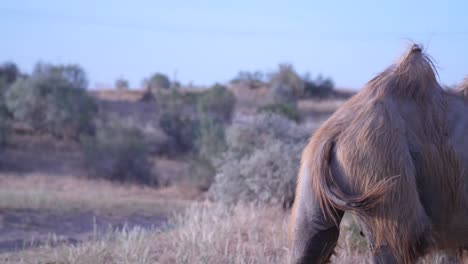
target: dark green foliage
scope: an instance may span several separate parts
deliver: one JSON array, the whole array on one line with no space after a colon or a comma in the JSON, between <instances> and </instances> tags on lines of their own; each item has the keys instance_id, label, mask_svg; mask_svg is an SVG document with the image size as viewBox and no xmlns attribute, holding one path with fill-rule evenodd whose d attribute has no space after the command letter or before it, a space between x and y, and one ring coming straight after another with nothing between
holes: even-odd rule
<instances>
[{"instance_id":1,"label":"dark green foliage","mask_svg":"<svg viewBox=\"0 0 468 264\"><path fill-rule=\"evenodd\" d=\"M297 108L296 104L290 103L274 103L263 106L258 110L261 112L268 112L278 114L296 122L299 122L301 118L300 113Z\"/></svg>"},{"instance_id":2,"label":"dark green foliage","mask_svg":"<svg viewBox=\"0 0 468 264\"><path fill-rule=\"evenodd\" d=\"M197 120L190 117L184 114L180 114L176 112L165 111L161 116L159 122L160 126L165 133L171 138L172 142L169 146L172 146L169 154L176 154L190 151L195 147L196 143L197 136L198 124Z\"/></svg>"},{"instance_id":3,"label":"dark green foliage","mask_svg":"<svg viewBox=\"0 0 468 264\"><path fill-rule=\"evenodd\" d=\"M216 85L211 88L204 91L192 92L182 92L174 90L169 93L165 93L161 92L156 94L156 99L160 107L161 112L159 124L162 129L172 140L171 155L183 152L187 152L194 151L204 156L210 153L219 153L223 147L224 137L223 128L224 124L230 122L235 104L235 97L231 92L221 85Z\"/></svg>"},{"instance_id":4,"label":"dark green foliage","mask_svg":"<svg viewBox=\"0 0 468 264\"><path fill-rule=\"evenodd\" d=\"M7 62L0 65L0 123L5 123L6 119L10 118L11 116L5 104L5 95L7 91L10 87L17 79L21 77L21 73L15 63Z\"/></svg>"},{"instance_id":5,"label":"dark green foliage","mask_svg":"<svg viewBox=\"0 0 468 264\"><path fill-rule=\"evenodd\" d=\"M3 82L4 85L10 85L16 81L20 75L21 74L16 64L9 62L7 62L0 65L0 82Z\"/></svg>"},{"instance_id":6,"label":"dark green foliage","mask_svg":"<svg viewBox=\"0 0 468 264\"><path fill-rule=\"evenodd\" d=\"M321 75L320 75L314 80L311 79L309 75L304 76L305 88L305 96L308 97L323 97L330 96L333 92L334 88L334 84L331 78L325 78Z\"/></svg>"},{"instance_id":7,"label":"dark green foliage","mask_svg":"<svg viewBox=\"0 0 468 264\"><path fill-rule=\"evenodd\" d=\"M199 110L199 121L197 140L197 147L199 156L205 159L210 160L219 156L226 148L226 143L223 123L218 119L214 118L203 111Z\"/></svg>"},{"instance_id":8,"label":"dark green foliage","mask_svg":"<svg viewBox=\"0 0 468 264\"><path fill-rule=\"evenodd\" d=\"M262 72L258 71L253 72L245 71L240 71L237 76L233 79L231 81L232 84L240 84L245 85L252 89L254 89L260 87L264 84L264 75Z\"/></svg>"},{"instance_id":9,"label":"dark green foliage","mask_svg":"<svg viewBox=\"0 0 468 264\"><path fill-rule=\"evenodd\" d=\"M129 84L128 80L121 78L120 78L116 80L115 84L115 88L118 90L128 90L129 88Z\"/></svg>"},{"instance_id":10,"label":"dark green foliage","mask_svg":"<svg viewBox=\"0 0 468 264\"><path fill-rule=\"evenodd\" d=\"M111 126L98 129L95 137L87 135L81 137L81 143L88 167L94 177L123 182L131 182L154 185L157 185L157 179L151 175L151 167L147 156L148 150L142 134L139 130L120 127L118 126Z\"/></svg>"},{"instance_id":11,"label":"dark green foliage","mask_svg":"<svg viewBox=\"0 0 468 264\"><path fill-rule=\"evenodd\" d=\"M206 114L210 115L228 122L231 120L236 101L235 96L226 87L219 84L215 84L215 85L203 92L199 98L197 103L199 108Z\"/></svg>"},{"instance_id":12,"label":"dark green foliage","mask_svg":"<svg viewBox=\"0 0 468 264\"><path fill-rule=\"evenodd\" d=\"M7 62L0 65L0 145L4 145L5 143L10 129L9 124L11 120L11 114L8 110L5 101L5 95L15 81L22 76L21 73L16 64L9 62Z\"/></svg>"},{"instance_id":13,"label":"dark green foliage","mask_svg":"<svg viewBox=\"0 0 468 264\"><path fill-rule=\"evenodd\" d=\"M160 89L169 89L171 86L171 82L167 75L160 73L155 73L149 80L147 84L149 89L149 90L154 91Z\"/></svg>"},{"instance_id":14,"label":"dark green foliage","mask_svg":"<svg viewBox=\"0 0 468 264\"><path fill-rule=\"evenodd\" d=\"M198 122L196 116L196 111L193 107L193 97L181 93L175 90L174 90L169 93L158 93L156 97L161 109L160 113L159 124L162 130L170 137L171 141L170 155L191 151L195 147L198 128Z\"/></svg>"},{"instance_id":15,"label":"dark green foliage","mask_svg":"<svg viewBox=\"0 0 468 264\"><path fill-rule=\"evenodd\" d=\"M12 114L14 120L26 123L36 130L41 133L50 133L56 136L71 138L78 138L79 134L83 132L90 132L92 129L92 119L97 110L94 99L89 96L85 89L86 81L86 77L79 66L52 66L44 64L38 64L32 76L28 78L19 79L6 91L5 100L8 111Z\"/></svg>"},{"instance_id":16,"label":"dark green foliage","mask_svg":"<svg viewBox=\"0 0 468 264\"><path fill-rule=\"evenodd\" d=\"M32 75L37 77L38 76L45 78L52 77L50 78L55 78L59 77L64 80L68 82L69 88L80 89L87 89L88 85L88 81L86 73L82 67L78 65L74 64L66 65L54 65L46 63L40 63L36 64L36 65Z\"/></svg>"}]
</instances>

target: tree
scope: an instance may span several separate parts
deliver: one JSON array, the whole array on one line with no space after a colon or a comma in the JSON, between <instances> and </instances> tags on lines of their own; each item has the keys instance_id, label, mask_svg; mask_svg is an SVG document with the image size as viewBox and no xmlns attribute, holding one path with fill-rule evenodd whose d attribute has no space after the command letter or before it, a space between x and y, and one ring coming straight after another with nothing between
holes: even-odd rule
<instances>
[{"instance_id":1,"label":"tree","mask_svg":"<svg viewBox=\"0 0 468 264\"><path fill-rule=\"evenodd\" d=\"M129 84L128 80L127 80L123 78L118 78L115 83L115 88L118 90L128 90L129 88Z\"/></svg>"},{"instance_id":2,"label":"tree","mask_svg":"<svg viewBox=\"0 0 468 264\"><path fill-rule=\"evenodd\" d=\"M4 62L0 67L0 77L1 81L2 81L8 85L9 85L15 82L18 77L20 76L20 72L16 64L15 64L11 62Z\"/></svg>"},{"instance_id":3,"label":"tree","mask_svg":"<svg viewBox=\"0 0 468 264\"><path fill-rule=\"evenodd\" d=\"M310 75L306 74L304 77L305 87L305 96L310 97L322 97L327 96L331 94L334 88L334 84L331 78L324 78L320 73L315 80L311 79Z\"/></svg>"},{"instance_id":4,"label":"tree","mask_svg":"<svg viewBox=\"0 0 468 264\"><path fill-rule=\"evenodd\" d=\"M168 76L167 75L160 73L155 73L149 80L147 85L150 90L165 89L169 89L171 86L171 82Z\"/></svg>"},{"instance_id":5,"label":"tree","mask_svg":"<svg viewBox=\"0 0 468 264\"><path fill-rule=\"evenodd\" d=\"M262 86L264 78L264 74L262 72L258 71L253 72L245 71L239 71L239 72L235 78L231 80L232 85L233 84L240 84L245 85L252 89L257 88Z\"/></svg>"},{"instance_id":6,"label":"tree","mask_svg":"<svg viewBox=\"0 0 468 264\"><path fill-rule=\"evenodd\" d=\"M12 115L14 120L26 123L39 132L44 132L63 137L68 137L77 139L80 133L90 131L92 127L92 119L97 109L95 102L87 93L85 89L87 82L85 73L80 66L72 65L60 65L38 64L33 73L29 78L18 79L5 93L5 101L7 109Z\"/></svg>"},{"instance_id":7,"label":"tree","mask_svg":"<svg viewBox=\"0 0 468 264\"><path fill-rule=\"evenodd\" d=\"M63 79L68 81L70 88L81 89L87 89L88 85L88 81L86 73L82 67L76 64L62 65L54 65L46 63L40 62L37 63L33 72L33 75L46 77L47 76L59 76Z\"/></svg>"},{"instance_id":8,"label":"tree","mask_svg":"<svg viewBox=\"0 0 468 264\"><path fill-rule=\"evenodd\" d=\"M279 64L277 72L272 73L270 77L270 82L271 94L275 102L288 103L295 103L297 99L301 97L304 93L304 89L305 87L304 82L300 76L296 72L291 64Z\"/></svg>"}]
</instances>

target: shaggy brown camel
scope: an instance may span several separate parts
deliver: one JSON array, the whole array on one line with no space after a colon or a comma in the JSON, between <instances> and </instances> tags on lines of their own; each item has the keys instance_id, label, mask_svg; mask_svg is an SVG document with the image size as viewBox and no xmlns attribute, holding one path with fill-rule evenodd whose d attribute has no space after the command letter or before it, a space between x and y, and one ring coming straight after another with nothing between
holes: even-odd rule
<instances>
[{"instance_id":1,"label":"shaggy brown camel","mask_svg":"<svg viewBox=\"0 0 468 264\"><path fill-rule=\"evenodd\" d=\"M456 94L450 94L438 84L433 64L418 45L413 45L401 60L373 79L356 95L335 112L313 135L303 152L291 223L291 236L292 248L291 263L320 263L328 261L335 247L339 234L339 224L345 211L351 211L359 221L369 245L375 263L412 263L432 250L468 248L468 105L466 95L468 85Z\"/></svg>"}]
</instances>

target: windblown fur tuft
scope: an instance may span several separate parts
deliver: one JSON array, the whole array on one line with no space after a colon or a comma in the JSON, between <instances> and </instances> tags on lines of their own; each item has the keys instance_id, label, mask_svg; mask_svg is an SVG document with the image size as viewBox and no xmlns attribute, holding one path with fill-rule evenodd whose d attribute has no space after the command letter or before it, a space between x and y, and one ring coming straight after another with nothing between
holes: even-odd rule
<instances>
[{"instance_id":1,"label":"windblown fur tuft","mask_svg":"<svg viewBox=\"0 0 468 264\"><path fill-rule=\"evenodd\" d=\"M401 57L397 63L387 68L384 72L377 76L367 84L365 88L373 90L376 93L381 93L386 96L390 95L419 100L423 100L430 95L432 91L442 89L437 81L437 74L433 61L421 50L423 50L421 46L415 44Z\"/></svg>"}]
</instances>

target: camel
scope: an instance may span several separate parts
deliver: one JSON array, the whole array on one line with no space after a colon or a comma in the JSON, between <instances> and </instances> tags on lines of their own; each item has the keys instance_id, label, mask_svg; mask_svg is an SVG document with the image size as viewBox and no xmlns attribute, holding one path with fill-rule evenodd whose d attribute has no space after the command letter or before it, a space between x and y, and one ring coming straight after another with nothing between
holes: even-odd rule
<instances>
[{"instance_id":1,"label":"camel","mask_svg":"<svg viewBox=\"0 0 468 264\"><path fill-rule=\"evenodd\" d=\"M339 225L345 211L353 213L358 220L372 253L374 263L412 263L433 250L453 250L468 248L468 121L467 84L454 94L445 91L437 81L434 65L419 45L413 45L401 59L366 84L364 88L341 107L316 131L303 151L290 226L291 248L291 263L320 263L328 261L336 245L339 234Z\"/></svg>"}]
</instances>

